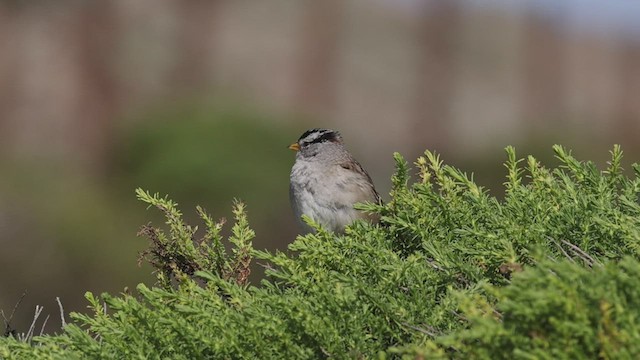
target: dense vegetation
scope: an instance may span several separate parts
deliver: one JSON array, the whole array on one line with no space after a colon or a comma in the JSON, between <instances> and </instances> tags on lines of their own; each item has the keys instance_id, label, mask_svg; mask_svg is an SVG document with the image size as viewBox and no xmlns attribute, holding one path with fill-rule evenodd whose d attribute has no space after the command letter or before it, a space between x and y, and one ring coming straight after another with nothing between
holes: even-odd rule
<instances>
[{"instance_id":1,"label":"dense vegetation","mask_svg":"<svg viewBox=\"0 0 640 360\"><path fill-rule=\"evenodd\" d=\"M235 221L227 245L220 233L224 223L214 221L203 209L197 209L205 227L201 231L184 223L175 202L138 190L138 198L166 214L166 229L144 226L140 233L150 239L150 248L142 256L157 268L157 286L139 285L135 294L87 296L92 315L72 314L73 320L60 335L31 337L23 342L10 337L0 338L0 358L138 358L142 359L249 358L449 358L524 359L637 358L640 354L640 204L640 167L634 164L632 177L621 169L622 152L616 146L606 169L600 170L591 162L580 162L558 145L554 149L561 164L553 170L543 166L531 156L520 161L509 147L504 199L493 197L460 170L444 165L437 156L429 152L415 162L419 181L409 186L409 165L398 155L390 202L384 205L364 204L363 210L381 213L381 224L355 223L341 237L317 227L317 233L297 238L286 252L269 253L251 248L252 232L242 204L235 204ZM247 283L251 260L266 266L266 277L259 285Z\"/></svg>"}]
</instances>

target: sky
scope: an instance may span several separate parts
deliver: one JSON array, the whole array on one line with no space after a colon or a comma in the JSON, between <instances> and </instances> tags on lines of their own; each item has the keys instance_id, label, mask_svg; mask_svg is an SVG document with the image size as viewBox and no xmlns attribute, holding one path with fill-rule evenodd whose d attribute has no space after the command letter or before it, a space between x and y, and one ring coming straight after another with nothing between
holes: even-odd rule
<instances>
[{"instance_id":1,"label":"sky","mask_svg":"<svg viewBox=\"0 0 640 360\"><path fill-rule=\"evenodd\" d=\"M564 12L566 18L568 18L573 26L587 30L607 31L636 37L640 39L640 1L636 0L529 0L529 2L538 7L544 11L559 12ZM485 1L496 1L494 0L482 0Z\"/></svg>"},{"instance_id":2,"label":"sky","mask_svg":"<svg viewBox=\"0 0 640 360\"><path fill-rule=\"evenodd\" d=\"M594 31L626 36L635 37L640 41L640 0L458 0L463 6L480 7L496 7L510 11L521 11L533 9L565 23L569 27L577 30ZM425 0L384 0L385 3L412 9L425 3ZM449 0L426 0L427 2L444 1Z\"/></svg>"}]
</instances>

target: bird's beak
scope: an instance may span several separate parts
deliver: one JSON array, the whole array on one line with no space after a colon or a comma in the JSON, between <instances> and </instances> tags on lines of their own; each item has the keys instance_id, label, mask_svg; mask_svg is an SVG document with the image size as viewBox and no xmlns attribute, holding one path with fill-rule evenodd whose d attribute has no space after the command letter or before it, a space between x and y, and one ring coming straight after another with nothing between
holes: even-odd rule
<instances>
[{"instance_id":1,"label":"bird's beak","mask_svg":"<svg viewBox=\"0 0 640 360\"><path fill-rule=\"evenodd\" d=\"M300 149L300 147L298 143L297 142L292 144L288 147L288 148L294 151L299 151Z\"/></svg>"}]
</instances>

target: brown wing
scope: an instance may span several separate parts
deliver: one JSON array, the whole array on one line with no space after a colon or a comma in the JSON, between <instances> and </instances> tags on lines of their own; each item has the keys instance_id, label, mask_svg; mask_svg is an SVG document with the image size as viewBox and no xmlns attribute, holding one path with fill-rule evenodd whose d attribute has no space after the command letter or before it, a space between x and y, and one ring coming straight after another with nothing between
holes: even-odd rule
<instances>
[{"instance_id":1,"label":"brown wing","mask_svg":"<svg viewBox=\"0 0 640 360\"><path fill-rule=\"evenodd\" d=\"M350 161L341 162L340 166L344 169L352 171L361 175L366 179L366 183L361 184L358 186L364 187L364 191L369 194L365 194L365 201L370 201L378 204L382 204L382 200L380 196L377 192L375 188L372 180L368 173L364 169L355 159L351 158Z\"/></svg>"}]
</instances>

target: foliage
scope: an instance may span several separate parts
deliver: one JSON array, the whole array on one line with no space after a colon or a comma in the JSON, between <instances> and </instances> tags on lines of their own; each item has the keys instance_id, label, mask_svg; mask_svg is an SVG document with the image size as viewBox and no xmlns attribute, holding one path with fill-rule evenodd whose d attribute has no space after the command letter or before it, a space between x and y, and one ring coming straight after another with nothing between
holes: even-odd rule
<instances>
[{"instance_id":1,"label":"foliage","mask_svg":"<svg viewBox=\"0 0 640 360\"><path fill-rule=\"evenodd\" d=\"M613 262L591 269L569 261L560 262L544 261L537 266L515 275L511 284L503 288L494 287L489 290L498 298L497 312L485 310L492 309L485 301L466 301L463 306L470 315L471 328L437 340L442 344L456 349L467 357L475 358L534 359L636 359L640 353L638 312L634 309L640 308L640 289L637 282L640 277L640 264L629 257L618 263Z\"/></svg>"},{"instance_id":2,"label":"foliage","mask_svg":"<svg viewBox=\"0 0 640 360\"><path fill-rule=\"evenodd\" d=\"M250 240L256 235L249 227L243 204L236 201L234 212L236 223L232 229L232 235L228 240L234 245L233 255L227 257L220 232L224 224L224 220L215 223L202 207L197 206L197 212L206 225L206 230L204 234L199 240L195 239L197 227L192 227L184 223L182 219L182 214L177 208L177 204L167 198L162 198L157 194L152 195L138 188L136 192L140 200L161 210L165 215L169 229L169 237L161 230L148 225L142 227L139 234L147 237L151 243L150 248L140 254L140 261L145 259L153 265L157 272L158 283L166 288L171 288L171 279L194 275L198 271L209 271L224 280L235 280L239 285L247 282L250 271L251 252L252 248Z\"/></svg>"},{"instance_id":3,"label":"foliage","mask_svg":"<svg viewBox=\"0 0 640 360\"><path fill-rule=\"evenodd\" d=\"M159 287L138 286L136 295L87 295L92 315L73 314L74 321L60 335L36 337L29 344L9 338L0 339L0 357L33 358L263 358L490 358L634 358L640 356L639 307L640 167L634 164L631 178L621 168L622 153L616 145L607 168L600 172L593 163L577 161L568 151L556 145L555 152L562 165L555 169L544 168L534 157L518 160L513 148L507 148L505 197L499 201L460 170L444 165L438 156L428 151L416 161L419 181L410 186L409 165L396 154L397 171L392 180L391 201L385 205L362 204L361 209L382 214L379 226L357 221L342 236L329 233L315 225L316 233L298 237L289 247L290 253L253 250L250 244L252 236L242 205L236 205L230 256L222 244L221 223L213 222L203 209L197 209L205 225L204 235L196 236L198 228L185 225L175 203L139 190L139 198L166 213L168 232L147 226L141 231L151 239L151 248L143 255L156 267ZM266 278L257 286L247 284L242 269L246 269L250 255L267 267Z\"/></svg>"}]
</instances>

